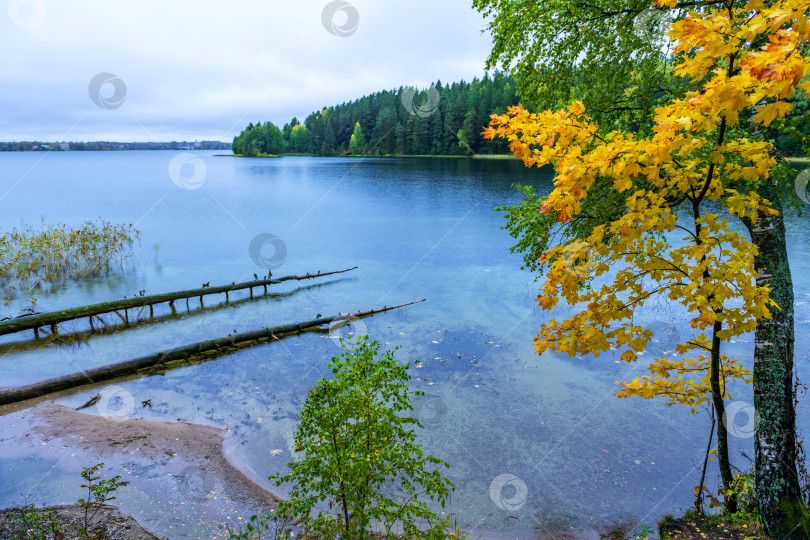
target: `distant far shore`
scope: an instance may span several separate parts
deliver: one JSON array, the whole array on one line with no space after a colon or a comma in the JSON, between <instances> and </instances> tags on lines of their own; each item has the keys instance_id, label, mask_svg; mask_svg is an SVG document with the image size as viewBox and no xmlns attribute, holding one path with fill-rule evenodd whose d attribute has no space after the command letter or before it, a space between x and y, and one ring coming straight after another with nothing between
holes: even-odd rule
<instances>
[{"instance_id":1,"label":"distant far shore","mask_svg":"<svg viewBox=\"0 0 810 540\"><path fill-rule=\"evenodd\" d=\"M11 141L13 142L0 142L0 151L40 151L44 152L57 151L110 151L133 150L231 150L231 142L213 141L190 141L148 142L123 142L107 141L71 142Z\"/></svg>"}]
</instances>

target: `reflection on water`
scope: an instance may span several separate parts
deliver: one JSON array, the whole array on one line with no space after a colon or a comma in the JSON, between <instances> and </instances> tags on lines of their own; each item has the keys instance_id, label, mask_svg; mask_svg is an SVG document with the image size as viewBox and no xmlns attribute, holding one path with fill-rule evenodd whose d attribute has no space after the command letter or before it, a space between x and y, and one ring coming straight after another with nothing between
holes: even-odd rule
<instances>
[{"instance_id":1,"label":"reflection on water","mask_svg":"<svg viewBox=\"0 0 810 540\"><path fill-rule=\"evenodd\" d=\"M18 337L0 338L2 385L19 384L235 332L426 298L427 302L364 320L370 334L411 364L412 387L426 393L414 402L415 414L427 427L418 436L425 449L452 464L448 474L456 486L451 508L461 527L502 532L504 538L558 535L563 531L633 529L690 505L709 425L707 416L652 400L618 400L614 382L641 375L646 363L626 364L613 354L581 359L533 352L532 339L544 319L564 316L566 307L547 315L534 308L537 284L532 274L519 270L522 260L507 249L513 244L493 207L520 199L511 183L533 184L539 193L551 189L545 171L530 171L511 161L292 158L257 160L216 158L202 152L208 171L203 187L193 191L176 188L166 173L172 152L50 154L0 204L0 226L7 228L22 219L35 223L39 215L73 224L98 215L110 220L136 223L143 236L144 261L138 271L68 286L39 299L40 309L52 309L120 297L146 290L148 294L244 280L259 271L247 251L253 237L268 232L284 240L288 257L275 276L360 266L345 278L272 287L273 295L249 298L247 292L230 294L230 300L207 298L204 311L193 301L176 315L68 345L48 342L21 343ZM290 440L298 408L339 347L328 335L309 334L247 349L155 376L115 383L132 394L135 404L150 400L152 407L136 408L132 414L148 418L212 423L229 427L232 434L224 451L248 475L275 491L266 478L294 458ZM667 352L673 337L690 331L679 313L662 304L638 315L642 323L657 331L656 348ZM802 354L808 347L810 277L796 270L797 360L800 376L808 380ZM804 232L808 219L791 214L789 246L794 268L800 269L810 249ZM32 164L30 155L3 153L0 192L5 192ZM740 467L747 466L737 449L752 453L752 438L732 438L731 454ZM4 481L0 487L0 506L18 503L20 487ZM750 360L753 347L749 337L729 345L728 352ZM91 389L62 399L77 407L98 390ZM734 388L736 400L752 401L750 388ZM65 487L49 486L51 502L64 497ZM9 459L3 466L25 467L25 459ZM152 260L151 245L161 242L156 262ZM12 314L23 305L16 302L5 309ZM712 486L718 481L716 471L709 470ZM130 512L142 503L128 499Z\"/></svg>"}]
</instances>

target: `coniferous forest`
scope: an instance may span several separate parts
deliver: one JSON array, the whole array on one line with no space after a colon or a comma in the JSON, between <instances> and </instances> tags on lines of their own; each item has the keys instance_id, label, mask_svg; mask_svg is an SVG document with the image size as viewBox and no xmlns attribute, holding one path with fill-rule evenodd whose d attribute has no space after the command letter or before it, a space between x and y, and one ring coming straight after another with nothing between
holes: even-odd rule
<instances>
[{"instance_id":1,"label":"coniferous forest","mask_svg":"<svg viewBox=\"0 0 810 540\"><path fill-rule=\"evenodd\" d=\"M508 107L518 103L514 81L510 76L497 72L492 76L444 85L438 81L425 90L407 86L366 95L354 101L324 108L307 116L302 123L295 117L280 129L271 122L252 123L233 140L233 154L250 156L287 153L299 153L319 155L444 155L509 154L508 144L501 140L485 140L481 132L489 123L491 113L504 113Z\"/></svg>"}]
</instances>

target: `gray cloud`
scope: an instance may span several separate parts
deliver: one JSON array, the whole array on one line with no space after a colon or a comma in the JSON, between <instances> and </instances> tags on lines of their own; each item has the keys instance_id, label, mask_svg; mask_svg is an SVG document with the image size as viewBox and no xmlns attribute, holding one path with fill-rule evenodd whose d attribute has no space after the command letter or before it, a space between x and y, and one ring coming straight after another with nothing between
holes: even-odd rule
<instances>
[{"instance_id":1,"label":"gray cloud","mask_svg":"<svg viewBox=\"0 0 810 540\"><path fill-rule=\"evenodd\" d=\"M325 30L320 15L327 1L268 2L236 0L226 3L148 0L107 2L98 0L11 0L12 13L0 11L0 42L6 52L0 60L0 140L105 140L230 139L249 122L266 121L282 124L294 116L301 118L320 107L350 100L367 93L420 81L452 81L480 76L491 42L481 31L484 20L470 8L468 0L440 2L421 0L399 1L357 0L352 2L360 18L357 30L348 37L338 37ZM89 81L100 72L114 73L126 84L126 99L120 107L106 110L88 97ZM101 90L112 94L112 86Z\"/></svg>"}]
</instances>

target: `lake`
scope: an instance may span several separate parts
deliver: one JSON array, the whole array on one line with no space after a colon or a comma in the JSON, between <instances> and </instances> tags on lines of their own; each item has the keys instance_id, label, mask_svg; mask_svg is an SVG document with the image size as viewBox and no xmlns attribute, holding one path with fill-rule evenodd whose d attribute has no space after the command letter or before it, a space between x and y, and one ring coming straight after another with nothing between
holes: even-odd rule
<instances>
[{"instance_id":1,"label":"lake","mask_svg":"<svg viewBox=\"0 0 810 540\"><path fill-rule=\"evenodd\" d=\"M248 292L231 293L229 306L219 297L178 305L179 316L70 345L27 342L31 334L0 337L0 386L24 384L235 332L423 299L427 302L366 319L350 328L381 340L401 360L422 364L410 370L413 387L427 394L413 403L425 427L418 436L426 451L448 461L455 488L450 509L463 529L498 531L509 537L591 528L603 531L628 524L653 525L663 515L690 507L709 430L709 416L655 400L617 399L615 382L644 374L644 363L626 364L610 353L589 359L534 353L532 340L544 320L567 313L564 305L547 314L534 306L538 285L532 272L521 270L522 256L508 252L514 240L502 229L503 217L493 208L521 200L513 183L533 185L539 194L551 190L551 171L531 169L511 160L286 157L279 159L236 159L196 151L181 168L176 151L0 153L0 226L4 231L21 223L62 222L76 226L93 217L134 224L142 233L136 257L113 275L70 283L47 293L34 292L39 310L52 310L118 298L244 281L271 268L274 276L359 267L350 273L271 287L273 294L248 301ZM298 407L339 349L334 334L308 334L242 350L160 375L114 383L138 404L151 399L152 408L136 406L131 415L150 419L210 423L229 427L228 459L269 488L268 475L284 470L291 457L290 438ZM23 494L38 505L75 500L75 491L65 479L76 472L40 456L35 458L0 440L0 507L21 504ZM808 370L810 276L804 269L810 250L807 215L788 215L789 247L796 291L796 362L800 379L810 381ZM688 332L681 313L661 302L639 314L640 320L661 333L660 347L666 348L666 335ZM116 502L148 528L163 504L159 496L134 496L123 489ZM754 455L748 420L742 413L730 438L732 462L742 469L750 466L739 450ZM752 364L752 335L725 349ZM94 388L60 398L65 405L80 406L99 390ZM741 408L753 401L751 387L732 388ZM22 296L0 310L0 316L15 315L27 304ZM133 480L138 474L122 466L109 470ZM799 428L808 431L804 405L799 410ZM713 488L719 477L714 463L707 473ZM276 237L257 252L252 241ZM152 528L168 535L163 521Z\"/></svg>"}]
</instances>

